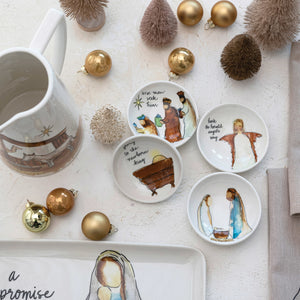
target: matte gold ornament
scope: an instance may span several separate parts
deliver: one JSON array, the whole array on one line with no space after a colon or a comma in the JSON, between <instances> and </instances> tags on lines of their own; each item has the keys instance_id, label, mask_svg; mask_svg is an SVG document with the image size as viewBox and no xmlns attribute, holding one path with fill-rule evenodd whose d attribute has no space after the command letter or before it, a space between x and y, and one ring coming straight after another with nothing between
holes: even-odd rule
<instances>
[{"instance_id":1,"label":"matte gold ornament","mask_svg":"<svg viewBox=\"0 0 300 300\"><path fill-rule=\"evenodd\" d=\"M83 218L81 226L82 231L85 236L89 239L94 240L96 241L101 240L109 234L114 232L118 230L110 223L108 217L104 214L98 211L94 211L89 213Z\"/></svg>"},{"instance_id":2,"label":"matte gold ornament","mask_svg":"<svg viewBox=\"0 0 300 300\"><path fill-rule=\"evenodd\" d=\"M46 204L48 209L52 214L57 215L63 215L67 213L73 208L74 204L74 200L78 194L78 192L73 189L69 190L65 188L56 188L49 193L47 197Z\"/></svg>"},{"instance_id":3,"label":"matte gold ornament","mask_svg":"<svg viewBox=\"0 0 300 300\"><path fill-rule=\"evenodd\" d=\"M227 27L233 24L235 21L237 17L237 10L233 3L229 1L219 1L212 7L211 12L211 17L207 22L205 25L205 29L213 28L216 26L223 27Z\"/></svg>"},{"instance_id":4,"label":"matte gold ornament","mask_svg":"<svg viewBox=\"0 0 300 300\"><path fill-rule=\"evenodd\" d=\"M85 65L80 69L83 73L92 75L97 77L101 77L106 75L110 70L112 66L112 62L111 58L108 53L102 50L94 50L88 54L85 60Z\"/></svg>"},{"instance_id":5,"label":"matte gold ornament","mask_svg":"<svg viewBox=\"0 0 300 300\"><path fill-rule=\"evenodd\" d=\"M201 21L203 14L203 10L202 6L198 1L194 0L183 0L179 5L177 9L177 14L178 18L184 25L191 26L195 25Z\"/></svg>"},{"instance_id":6,"label":"matte gold ornament","mask_svg":"<svg viewBox=\"0 0 300 300\"><path fill-rule=\"evenodd\" d=\"M169 74L170 76L171 77L176 78L176 76L185 74L191 71L194 65L195 59L193 53L189 50L185 48L175 48L170 54L168 59L168 63L171 70Z\"/></svg>"},{"instance_id":7,"label":"matte gold ornament","mask_svg":"<svg viewBox=\"0 0 300 300\"><path fill-rule=\"evenodd\" d=\"M47 208L41 205L33 203L34 202L27 201L26 208L23 214L22 218L25 228L32 232L41 232L47 229L50 223L51 218L49 212Z\"/></svg>"}]
</instances>

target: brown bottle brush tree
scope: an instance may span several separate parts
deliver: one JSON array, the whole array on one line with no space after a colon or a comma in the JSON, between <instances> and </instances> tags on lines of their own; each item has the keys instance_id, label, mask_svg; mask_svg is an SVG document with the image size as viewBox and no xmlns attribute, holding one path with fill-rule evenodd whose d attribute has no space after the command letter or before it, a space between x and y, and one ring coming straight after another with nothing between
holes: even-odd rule
<instances>
[{"instance_id":1,"label":"brown bottle brush tree","mask_svg":"<svg viewBox=\"0 0 300 300\"><path fill-rule=\"evenodd\" d=\"M247 9L244 20L246 27L248 33L255 38L259 45L268 50L272 50L280 48L293 41L295 38L299 30L299 15L296 0L254 0Z\"/></svg>"},{"instance_id":2,"label":"brown bottle brush tree","mask_svg":"<svg viewBox=\"0 0 300 300\"><path fill-rule=\"evenodd\" d=\"M248 34L241 34L234 37L225 47L222 53L221 58L221 63L222 67L227 75L231 78L237 80L242 80L247 79L251 77L259 71L261 64L262 56L259 47L253 37Z\"/></svg>"},{"instance_id":3,"label":"brown bottle brush tree","mask_svg":"<svg viewBox=\"0 0 300 300\"><path fill-rule=\"evenodd\" d=\"M140 25L140 33L142 38L144 42L150 46L159 47L164 46L172 41L175 37L177 33L177 20L171 8L166 0L152 0L145 12Z\"/></svg>"},{"instance_id":4,"label":"brown bottle brush tree","mask_svg":"<svg viewBox=\"0 0 300 300\"><path fill-rule=\"evenodd\" d=\"M60 2L61 6L65 13L67 17L75 18L77 20L86 20L95 19L97 18L99 14L103 14L104 12L103 6L104 8L108 2L108 0L60 0Z\"/></svg>"}]
</instances>

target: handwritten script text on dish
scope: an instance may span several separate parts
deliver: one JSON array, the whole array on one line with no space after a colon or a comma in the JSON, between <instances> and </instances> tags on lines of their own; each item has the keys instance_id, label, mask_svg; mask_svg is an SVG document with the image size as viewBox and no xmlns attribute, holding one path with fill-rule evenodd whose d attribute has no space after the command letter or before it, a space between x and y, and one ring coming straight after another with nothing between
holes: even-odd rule
<instances>
[{"instance_id":1,"label":"handwritten script text on dish","mask_svg":"<svg viewBox=\"0 0 300 300\"><path fill-rule=\"evenodd\" d=\"M1 300L8 299L22 299L26 300L33 299L48 299L52 297L53 296L55 292L54 291L50 292L49 290L42 291L35 286L33 288L29 290L14 289L8 288L10 289L0 289L0 298ZM17 284L17 280L20 278L20 274L17 275L15 271L12 271L9 276L7 281L12 283L16 282Z\"/></svg>"},{"instance_id":2,"label":"handwritten script text on dish","mask_svg":"<svg viewBox=\"0 0 300 300\"><path fill-rule=\"evenodd\" d=\"M147 107L158 107L158 103L159 99L161 102L162 98L157 97L161 95L162 95L166 92L164 91L160 91L154 90L152 91L144 91L142 92L142 96L145 97L146 101Z\"/></svg>"},{"instance_id":3,"label":"handwritten script text on dish","mask_svg":"<svg viewBox=\"0 0 300 300\"><path fill-rule=\"evenodd\" d=\"M123 146L124 154L126 158L128 161L133 163L133 165L145 164L146 163L145 158L144 156L150 151L148 150L139 150L141 146L137 146L135 141L133 141Z\"/></svg>"},{"instance_id":4,"label":"handwritten script text on dish","mask_svg":"<svg viewBox=\"0 0 300 300\"><path fill-rule=\"evenodd\" d=\"M206 129L208 134L209 134L211 140L219 141L218 140L218 133L220 133L220 129L224 127L223 126L220 122L219 124L215 119L211 119L210 116L207 121L207 125L206 123L205 128Z\"/></svg>"}]
</instances>

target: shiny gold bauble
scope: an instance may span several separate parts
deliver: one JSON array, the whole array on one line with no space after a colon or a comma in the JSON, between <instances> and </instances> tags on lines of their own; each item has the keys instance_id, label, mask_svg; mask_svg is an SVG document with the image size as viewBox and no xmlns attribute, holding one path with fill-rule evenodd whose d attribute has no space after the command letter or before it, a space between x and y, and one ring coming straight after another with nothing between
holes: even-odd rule
<instances>
[{"instance_id":1,"label":"shiny gold bauble","mask_svg":"<svg viewBox=\"0 0 300 300\"><path fill-rule=\"evenodd\" d=\"M82 68L82 71L89 74L97 77L101 77L106 75L110 70L112 66L112 62L111 58L108 53L102 50L94 50L88 54L85 60L85 64Z\"/></svg>"},{"instance_id":2,"label":"shiny gold bauble","mask_svg":"<svg viewBox=\"0 0 300 300\"><path fill-rule=\"evenodd\" d=\"M183 24L188 26L192 26L198 23L199 23L202 18L203 14L203 10L202 6L198 1L194 0L183 0L179 5L177 9L177 14L178 18Z\"/></svg>"},{"instance_id":3,"label":"shiny gold bauble","mask_svg":"<svg viewBox=\"0 0 300 300\"><path fill-rule=\"evenodd\" d=\"M169 66L171 70L171 72L177 75L181 75L190 72L194 65L195 59L193 53L189 50L185 48L175 48L170 54L168 60Z\"/></svg>"},{"instance_id":4,"label":"shiny gold bauble","mask_svg":"<svg viewBox=\"0 0 300 300\"><path fill-rule=\"evenodd\" d=\"M215 26L223 27L227 27L233 24L235 21L237 17L237 10L233 3L229 1L219 1L212 7L211 14L211 19L208 20L208 27L212 28Z\"/></svg>"},{"instance_id":5,"label":"shiny gold bauble","mask_svg":"<svg viewBox=\"0 0 300 300\"><path fill-rule=\"evenodd\" d=\"M52 214L57 215L63 215L67 213L73 208L74 204L74 200L78 193L77 191L73 190L74 189L69 190L65 188L56 188L49 193L47 197L46 204L48 209Z\"/></svg>"},{"instance_id":6,"label":"shiny gold bauble","mask_svg":"<svg viewBox=\"0 0 300 300\"><path fill-rule=\"evenodd\" d=\"M47 229L50 223L50 218L51 220L50 214L46 207L28 201L25 211L23 212L23 216L22 218L24 226L30 231L33 232L41 232Z\"/></svg>"},{"instance_id":7,"label":"shiny gold bauble","mask_svg":"<svg viewBox=\"0 0 300 300\"><path fill-rule=\"evenodd\" d=\"M84 217L82 221L81 228L83 233L88 239L95 240L100 240L102 239L110 233L112 226L107 216L104 214L100 212L95 211L89 213Z\"/></svg>"}]
</instances>

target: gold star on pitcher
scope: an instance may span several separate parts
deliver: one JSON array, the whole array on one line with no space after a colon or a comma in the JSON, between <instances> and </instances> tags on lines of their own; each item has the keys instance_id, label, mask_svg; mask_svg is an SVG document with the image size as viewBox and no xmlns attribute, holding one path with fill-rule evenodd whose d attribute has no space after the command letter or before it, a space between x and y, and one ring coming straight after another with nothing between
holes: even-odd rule
<instances>
[{"instance_id":1,"label":"gold star on pitcher","mask_svg":"<svg viewBox=\"0 0 300 300\"><path fill-rule=\"evenodd\" d=\"M140 108L142 108L142 104L144 103L142 100L142 98L140 98L140 95L138 95L135 102L134 103L135 107L137 107L139 111Z\"/></svg>"},{"instance_id":2,"label":"gold star on pitcher","mask_svg":"<svg viewBox=\"0 0 300 300\"><path fill-rule=\"evenodd\" d=\"M50 126L51 125L47 126L49 127L43 126L43 130L42 128L41 133L42 134L38 135L43 137L47 135L48 136L50 136L51 131L52 132L51 128L52 130L53 126L54 125Z\"/></svg>"}]
</instances>

